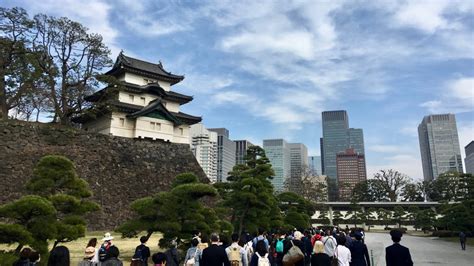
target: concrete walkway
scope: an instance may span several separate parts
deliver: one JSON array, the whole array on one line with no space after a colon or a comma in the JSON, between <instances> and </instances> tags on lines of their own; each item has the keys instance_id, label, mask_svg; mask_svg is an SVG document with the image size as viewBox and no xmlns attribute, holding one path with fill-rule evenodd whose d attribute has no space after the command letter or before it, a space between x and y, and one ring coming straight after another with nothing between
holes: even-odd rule
<instances>
[{"instance_id":1,"label":"concrete walkway","mask_svg":"<svg viewBox=\"0 0 474 266\"><path fill-rule=\"evenodd\" d=\"M441 240L433 237L416 237L407 235L403 235L401 243L402 245L408 247L415 265L474 265L474 249L467 246L465 251L461 250L460 244ZM391 240L389 233L369 233L366 234L365 242L369 250L369 256L372 250L375 265L385 265L385 248L393 243Z\"/></svg>"}]
</instances>

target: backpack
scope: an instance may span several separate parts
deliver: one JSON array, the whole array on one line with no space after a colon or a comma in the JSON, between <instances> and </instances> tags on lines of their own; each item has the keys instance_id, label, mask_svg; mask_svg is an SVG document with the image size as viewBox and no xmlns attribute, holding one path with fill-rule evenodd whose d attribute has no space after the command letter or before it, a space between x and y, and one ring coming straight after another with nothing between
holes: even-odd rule
<instances>
[{"instance_id":1,"label":"backpack","mask_svg":"<svg viewBox=\"0 0 474 266\"><path fill-rule=\"evenodd\" d=\"M231 266L238 266L241 264L241 260L240 247L231 247L233 246L229 247L230 250L229 255L229 259Z\"/></svg>"},{"instance_id":2,"label":"backpack","mask_svg":"<svg viewBox=\"0 0 474 266\"><path fill-rule=\"evenodd\" d=\"M137 247L135 251L135 254L133 255L132 260L143 261L142 253L142 249L141 245Z\"/></svg>"},{"instance_id":3,"label":"backpack","mask_svg":"<svg viewBox=\"0 0 474 266\"><path fill-rule=\"evenodd\" d=\"M261 266L270 266L269 260L268 257L268 253L267 253L262 257L257 251L256 255L258 256L258 264L256 265Z\"/></svg>"},{"instance_id":4,"label":"backpack","mask_svg":"<svg viewBox=\"0 0 474 266\"><path fill-rule=\"evenodd\" d=\"M195 258L198 252L199 251L197 247L196 248L194 254L194 255L185 262L185 266L191 266L195 265L196 261L196 259Z\"/></svg>"},{"instance_id":5,"label":"backpack","mask_svg":"<svg viewBox=\"0 0 474 266\"><path fill-rule=\"evenodd\" d=\"M101 246L98 252L99 261L102 262L104 262L108 257L108 253L105 245L101 245Z\"/></svg>"},{"instance_id":6,"label":"backpack","mask_svg":"<svg viewBox=\"0 0 474 266\"><path fill-rule=\"evenodd\" d=\"M291 241L292 246L284 256L282 261L283 263L283 265L293 265L300 261L304 259L304 255L300 248L294 245L293 241Z\"/></svg>"},{"instance_id":7,"label":"backpack","mask_svg":"<svg viewBox=\"0 0 474 266\"><path fill-rule=\"evenodd\" d=\"M283 239L279 240L281 239L277 240L276 247L276 252L279 253L283 253L284 249L284 241Z\"/></svg>"},{"instance_id":8,"label":"backpack","mask_svg":"<svg viewBox=\"0 0 474 266\"><path fill-rule=\"evenodd\" d=\"M256 246L258 241L263 240L265 240L265 237L261 236L258 236L253 239L253 244L252 246L253 250L256 250Z\"/></svg>"}]
</instances>

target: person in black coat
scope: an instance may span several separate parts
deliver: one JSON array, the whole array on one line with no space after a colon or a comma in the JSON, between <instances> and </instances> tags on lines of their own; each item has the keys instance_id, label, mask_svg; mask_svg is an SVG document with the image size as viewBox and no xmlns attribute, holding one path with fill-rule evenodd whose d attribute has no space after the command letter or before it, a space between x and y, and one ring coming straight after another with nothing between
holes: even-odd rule
<instances>
[{"instance_id":1,"label":"person in black coat","mask_svg":"<svg viewBox=\"0 0 474 266\"><path fill-rule=\"evenodd\" d=\"M200 266L230 266L230 262L224 249L218 245L219 239L219 238L218 234L214 233L211 236L211 245L207 248L203 250L202 257L200 261Z\"/></svg>"},{"instance_id":2,"label":"person in black coat","mask_svg":"<svg viewBox=\"0 0 474 266\"><path fill-rule=\"evenodd\" d=\"M355 232L354 236L355 236L356 241L352 241L352 243L349 248L351 252L351 261L350 265L353 266L370 266L370 258L368 252L367 246L361 241L362 239L362 234L359 232Z\"/></svg>"},{"instance_id":3,"label":"person in black coat","mask_svg":"<svg viewBox=\"0 0 474 266\"><path fill-rule=\"evenodd\" d=\"M318 235L319 237L315 242L312 256L311 257L311 266L331 266L331 261L330 257L326 254L324 252L324 246L323 242L320 241L321 237Z\"/></svg>"},{"instance_id":4,"label":"person in black coat","mask_svg":"<svg viewBox=\"0 0 474 266\"><path fill-rule=\"evenodd\" d=\"M403 233L397 230L392 230L390 233L392 240L394 244L386 248L386 266L412 266L413 264L409 250L409 249L399 244Z\"/></svg>"}]
</instances>

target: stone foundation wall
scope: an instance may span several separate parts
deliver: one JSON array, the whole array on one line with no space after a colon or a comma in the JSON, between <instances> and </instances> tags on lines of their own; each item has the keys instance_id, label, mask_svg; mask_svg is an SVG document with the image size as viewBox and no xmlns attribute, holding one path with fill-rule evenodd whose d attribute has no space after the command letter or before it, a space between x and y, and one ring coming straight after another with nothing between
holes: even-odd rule
<instances>
[{"instance_id":1,"label":"stone foundation wall","mask_svg":"<svg viewBox=\"0 0 474 266\"><path fill-rule=\"evenodd\" d=\"M161 191L169 189L172 181L177 174L188 172L193 172L205 182L208 180L192 153L188 145L146 140L130 139L90 133L75 129L44 124L12 121L6 122L0 122L0 204L19 198L26 193L24 186L28 179L32 177L33 168L41 157L47 155L64 155L75 163L78 175L87 180L94 193L93 199L101 205L102 210L93 214L88 218L90 230L111 230L132 215L128 205L136 199L154 194Z\"/></svg>"}]
</instances>

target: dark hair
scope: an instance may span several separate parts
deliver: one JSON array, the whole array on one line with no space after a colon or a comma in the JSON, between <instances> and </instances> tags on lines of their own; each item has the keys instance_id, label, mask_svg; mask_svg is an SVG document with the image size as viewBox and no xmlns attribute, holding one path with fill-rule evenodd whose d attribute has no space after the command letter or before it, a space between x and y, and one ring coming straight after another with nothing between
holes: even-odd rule
<instances>
[{"instance_id":1,"label":"dark hair","mask_svg":"<svg viewBox=\"0 0 474 266\"><path fill-rule=\"evenodd\" d=\"M258 227L258 235L262 235L265 231L264 229L260 227L259 229Z\"/></svg>"},{"instance_id":2,"label":"dark hair","mask_svg":"<svg viewBox=\"0 0 474 266\"><path fill-rule=\"evenodd\" d=\"M40 258L40 253L36 251L32 251L30 254L29 258L30 262L37 262Z\"/></svg>"},{"instance_id":3,"label":"dark hair","mask_svg":"<svg viewBox=\"0 0 474 266\"><path fill-rule=\"evenodd\" d=\"M143 244L147 242L148 240L149 239L145 236L141 236L143 237L140 237L140 242Z\"/></svg>"},{"instance_id":4,"label":"dark hair","mask_svg":"<svg viewBox=\"0 0 474 266\"><path fill-rule=\"evenodd\" d=\"M48 261L48 266L59 266L70 265L70 257L68 248L64 246L56 246L51 252Z\"/></svg>"},{"instance_id":5,"label":"dark hair","mask_svg":"<svg viewBox=\"0 0 474 266\"><path fill-rule=\"evenodd\" d=\"M258 252L260 256L264 256L267 252L267 250L265 242L263 240L259 240L256 245L256 252Z\"/></svg>"},{"instance_id":6,"label":"dark hair","mask_svg":"<svg viewBox=\"0 0 474 266\"><path fill-rule=\"evenodd\" d=\"M26 247L22 249L19 255L21 260L24 260L29 259L30 255L32 251L32 249Z\"/></svg>"},{"instance_id":7,"label":"dark hair","mask_svg":"<svg viewBox=\"0 0 474 266\"><path fill-rule=\"evenodd\" d=\"M337 244L340 245L345 245L346 241L346 238L343 236L338 236L337 239Z\"/></svg>"},{"instance_id":8,"label":"dark hair","mask_svg":"<svg viewBox=\"0 0 474 266\"><path fill-rule=\"evenodd\" d=\"M216 233L212 233L211 236L211 242L218 242L219 240L219 235Z\"/></svg>"},{"instance_id":9,"label":"dark hair","mask_svg":"<svg viewBox=\"0 0 474 266\"><path fill-rule=\"evenodd\" d=\"M163 264L161 263L166 262L166 255L164 253L160 252L156 253L152 255L152 260L154 264Z\"/></svg>"},{"instance_id":10,"label":"dark hair","mask_svg":"<svg viewBox=\"0 0 474 266\"><path fill-rule=\"evenodd\" d=\"M391 238L393 242L397 242L397 243L401 241L401 237L399 236L392 236Z\"/></svg>"},{"instance_id":11,"label":"dark hair","mask_svg":"<svg viewBox=\"0 0 474 266\"><path fill-rule=\"evenodd\" d=\"M109 257L113 257L118 258L119 254L120 254L119 249L115 246L110 246L109 249L108 253Z\"/></svg>"},{"instance_id":12,"label":"dark hair","mask_svg":"<svg viewBox=\"0 0 474 266\"><path fill-rule=\"evenodd\" d=\"M199 243L199 240L197 238L193 238L191 241L191 245L192 247L196 247Z\"/></svg>"},{"instance_id":13,"label":"dark hair","mask_svg":"<svg viewBox=\"0 0 474 266\"><path fill-rule=\"evenodd\" d=\"M247 243L245 242L249 242L247 241L247 237L246 233L242 233L239 239L238 245L242 247Z\"/></svg>"},{"instance_id":14,"label":"dark hair","mask_svg":"<svg viewBox=\"0 0 474 266\"><path fill-rule=\"evenodd\" d=\"M203 234L201 237L201 243L208 243L209 242L209 238L207 234Z\"/></svg>"},{"instance_id":15,"label":"dark hair","mask_svg":"<svg viewBox=\"0 0 474 266\"><path fill-rule=\"evenodd\" d=\"M96 247L97 243L97 238L91 238L88 243L86 247L86 248L89 247Z\"/></svg>"},{"instance_id":16,"label":"dark hair","mask_svg":"<svg viewBox=\"0 0 474 266\"><path fill-rule=\"evenodd\" d=\"M239 235L237 233L233 233L231 236L232 242L238 242L239 240Z\"/></svg>"}]
</instances>

